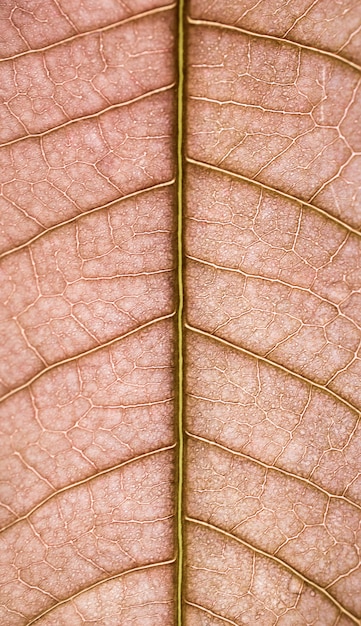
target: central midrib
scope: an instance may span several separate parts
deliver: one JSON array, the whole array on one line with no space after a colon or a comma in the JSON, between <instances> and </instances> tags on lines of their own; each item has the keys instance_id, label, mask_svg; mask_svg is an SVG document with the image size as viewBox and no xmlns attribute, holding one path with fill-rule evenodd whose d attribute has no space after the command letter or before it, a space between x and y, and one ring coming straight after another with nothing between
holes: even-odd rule
<instances>
[{"instance_id":1,"label":"central midrib","mask_svg":"<svg viewBox=\"0 0 361 626\"><path fill-rule=\"evenodd\" d=\"M179 0L178 7L178 46L177 50L178 68L177 111L177 271L178 293L177 324L177 357L178 365L177 369L178 389L178 451L177 482L177 602L177 626L182 626L183 622L182 608L183 586L183 559L184 555L183 540L184 535L183 528L184 455L183 397L184 389L184 368L183 321L184 293L183 270L183 186L183 152L184 86L184 0Z\"/></svg>"}]
</instances>

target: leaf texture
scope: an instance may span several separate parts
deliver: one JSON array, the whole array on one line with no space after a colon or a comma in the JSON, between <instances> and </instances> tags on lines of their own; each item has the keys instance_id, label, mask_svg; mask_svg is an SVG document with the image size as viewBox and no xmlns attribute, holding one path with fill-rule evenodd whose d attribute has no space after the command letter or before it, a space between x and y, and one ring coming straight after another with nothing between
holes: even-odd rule
<instances>
[{"instance_id":1,"label":"leaf texture","mask_svg":"<svg viewBox=\"0 0 361 626\"><path fill-rule=\"evenodd\" d=\"M356 1L265 0L191 1L185 7L160 0L92 2L7 0L1 10L0 195L0 523L0 625L9 626L99 625L194 626L350 626L361 623L361 477L361 357L360 46L361 10Z\"/></svg>"},{"instance_id":2,"label":"leaf texture","mask_svg":"<svg viewBox=\"0 0 361 626\"><path fill-rule=\"evenodd\" d=\"M360 372L359 279L360 264L358 134L355 121L360 109L359 71L348 59L357 62L352 46L330 36L336 27L333 19L324 19L322 37L330 37L327 46L317 34L315 14L323 15L325 3L298 3L299 15L295 15L296 3L209 3L193 1L188 22L187 183L186 187L187 399L185 418L187 434L187 489L185 495L187 526L187 624L329 625L359 623L361 612L359 449ZM352 6L341 7L351 26Z\"/></svg>"},{"instance_id":3,"label":"leaf texture","mask_svg":"<svg viewBox=\"0 0 361 626\"><path fill-rule=\"evenodd\" d=\"M1 328L1 522L1 598L0 623L7 626L41 624L172 623L174 614L174 343L174 163L172 146L174 131L174 8L152 2L134 3L132 11L120 2L102 7L46 2L42 4L8 6L7 55L0 67L4 87L1 162L2 191Z\"/></svg>"}]
</instances>

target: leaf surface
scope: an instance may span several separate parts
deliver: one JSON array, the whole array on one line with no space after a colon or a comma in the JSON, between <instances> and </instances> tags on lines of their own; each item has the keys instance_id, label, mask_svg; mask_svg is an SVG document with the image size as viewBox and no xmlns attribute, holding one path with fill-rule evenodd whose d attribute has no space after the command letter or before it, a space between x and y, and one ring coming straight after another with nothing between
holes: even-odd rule
<instances>
[{"instance_id":1,"label":"leaf surface","mask_svg":"<svg viewBox=\"0 0 361 626\"><path fill-rule=\"evenodd\" d=\"M193 0L184 8L184 44L180 7L160 0L127 2L8 2L2 9L0 133L1 193L0 279L2 298L0 309L0 521L0 625L15 626L155 624L198 626L249 625L273 626L348 626L361 623L360 514L361 305L360 118L360 6L351 0L331 5L323 0L285 3L275 0L228 2Z\"/></svg>"}]
</instances>

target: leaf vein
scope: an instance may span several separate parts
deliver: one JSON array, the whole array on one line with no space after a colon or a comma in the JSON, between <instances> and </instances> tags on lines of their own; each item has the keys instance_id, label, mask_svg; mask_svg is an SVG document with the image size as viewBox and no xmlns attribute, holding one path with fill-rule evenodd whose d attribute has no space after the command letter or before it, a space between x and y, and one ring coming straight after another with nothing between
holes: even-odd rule
<instances>
[{"instance_id":1,"label":"leaf vein","mask_svg":"<svg viewBox=\"0 0 361 626\"><path fill-rule=\"evenodd\" d=\"M243 458L261 466L268 471L275 471L276 473L280 473L288 477L301 481L310 487L319 491L329 499L334 498L345 502L361 511L361 506L347 497L342 495L331 493L326 490L313 481L275 465L269 465L261 460L236 450L230 448L224 445L188 431L186 431L187 436L195 440L201 441L207 444L220 449L226 452Z\"/></svg>"},{"instance_id":2,"label":"leaf vein","mask_svg":"<svg viewBox=\"0 0 361 626\"><path fill-rule=\"evenodd\" d=\"M213 339L229 347L242 352L247 355L264 362L281 370L290 375L295 377L311 386L319 389L325 393L330 395L353 411L358 415L358 420L360 417L360 410L334 391L323 385L315 382L292 370L291 370L277 362L257 354L247 349L237 345L227 340L203 330L192 326L185 322L185 327L192 332L200 334L211 339Z\"/></svg>"},{"instance_id":3,"label":"leaf vein","mask_svg":"<svg viewBox=\"0 0 361 626\"><path fill-rule=\"evenodd\" d=\"M93 34L103 33L114 29L125 24L139 20L143 18L161 13L164 13L176 7L176 3L171 4L146 11L131 16L119 21L111 23L99 28L77 33L76 34L62 40L57 41L45 46L21 52L11 56L0 59L0 63L12 60L29 55L49 50L61 45L69 43L75 40L83 38Z\"/></svg>"},{"instance_id":4,"label":"leaf vein","mask_svg":"<svg viewBox=\"0 0 361 626\"><path fill-rule=\"evenodd\" d=\"M172 89L175 85L175 82L149 91L126 101L113 104L100 110L90 114L81 116L77 118L70 119L62 124L48 129L42 132L38 133L24 135L4 143L0 145L0 149L14 145L27 140L42 138L67 127L85 121L92 119L95 119L113 110L116 110L120 108L125 107L158 94L166 92Z\"/></svg>"},{"instance_id":5,"label":"leaf vein","mask_svg":"<svg viewBox=\"0 0 361 626\"><path fill-rule=\"evenodd\" d=\"M185 158L191 164L220 173L247 182L256 186L261 189L269 191L301 205L305 206L338 224L338 225L351 232L361 237L361 231L360 231L321 208L315 205L273 187L267 185L261 182L247 177L241 174L228 170L219 167L205 162L199 161L188 156Z\"/></svg>"},{"instance_id":6,"label":"leaf vein","mask_svg":"<svg viewBox=\"0 0 361 626\"><path fill-rule=\"evenodd\" d=\"M340 611L351 619L355 624L360 625L360 620L346 608L327 590L313 581L283 560L278 557L273 555L254 546L250 543L208 522L186 516L186 521L198 525L205 527L241 544L247 548L268 559L273 561L296 576L308 585L329 599Z\"/></svg>"},{"instance_id":7,"label":"leaf vein","mask_svg":"<svg viewBox=\"0 0 361 626\"><path fill-rule=\"evenodd\" d=\"M252 37L255 37L261 39L270 40L310 52L320 54L344 64L351 68L360 72L361 70L361 66L354 62L336 53L298 42L294 40L249 30L236 26L222 23L210 20L199 19L195 19L191 17L188 17L189 24L196 26L203 26L219 28L229 30Z\"/></svg>"},{"instance_id":8,"label":"leaf vein","mask_svg":"<svg viewBox=\"0 0 361 626\"><path fill-rule=\"evenodd\" d=\"M173 444L144 453L131 458L118 464L97 472L81 480L65 486L51 494L36 505L28 512L7 525L0 530L1 533L14 527L19 523L28 519L38 510L46 504L61 494L69 491L83 485L88 484L100 477L114 472L126 466L142 460L173 449L178 445L175 443ZM153 519L150 522L158 521Z\"/></svg>"},{"instance_id":9,"label":"leaf vein","mask_svg":"<svg viewBox=\"0 0 361 626\"><path fill-rule=\"evenodd\" d=\"M24 383L4 394L0 399L0 403L24 389L32 385L36 381L48 372L68 363L75 361L90 354L95 353L122 340L164 320L174 318L175 312L173 312L151 320L127 332L108 341L83 352L57 362L45 368Z\"/></svg>"},{"instance_id":10,"label":"leaf vein","mask_svg":"<svg viewBox=\"0 0 361 626\"><path fill-rule=\"evenodd\" d=\"M126 570L98 581L82 589L78 592L74 594L70 597L60 601L37 616L27 623L27 626L31 626L38 621L43 617L60 606L61 606L75 599L85 593L106 583L121 577L126 576L134 572L146 570L154 568L173 564L175 562L175 558L169 560L146 564Z\"/></svg>"}]
</instances>

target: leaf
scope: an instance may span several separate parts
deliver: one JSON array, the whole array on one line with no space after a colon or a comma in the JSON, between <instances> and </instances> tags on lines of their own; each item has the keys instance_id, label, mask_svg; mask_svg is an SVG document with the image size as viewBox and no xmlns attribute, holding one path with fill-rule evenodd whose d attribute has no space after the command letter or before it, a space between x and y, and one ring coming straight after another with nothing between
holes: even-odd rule
<instances>
[{"instance_id":1,"label":"leaf","mask_svg":"<svg viewBox=\"0 0 361 626\"><path fill-rule=\"evenodd\" d=\"M15 626L150 624L298 626L344 626L361 623L360 516L360 311L361 221L359 188L360 130L360 7L350 1L286 3L277 0L212 2L193 0L185 8L159 0L137 0L131 3L7 2L2 9L1 113L1 228L0 505L0 625Z\"/></svg>"}]
</instances>

